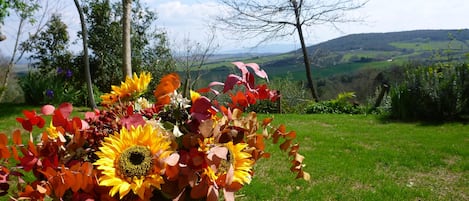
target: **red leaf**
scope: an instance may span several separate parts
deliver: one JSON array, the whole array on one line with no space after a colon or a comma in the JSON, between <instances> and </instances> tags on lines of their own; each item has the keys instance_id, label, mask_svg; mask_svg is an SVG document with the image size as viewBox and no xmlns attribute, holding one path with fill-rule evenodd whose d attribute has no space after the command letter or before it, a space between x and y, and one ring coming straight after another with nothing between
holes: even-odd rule
<instances>
[{"instance_id":1,"label":"red leaf","mask_svg":"<svg viewBox=\"0 0 469 201\"><path fill-rule=\"evenodd\" d=\"M247 99L245 95L240 91L238 91L236 95L232 96L232 98L233 104L238 105L244 108L245 106L246 108L249 104Z\"/></svg>"},{"instance_id":2,"label":"red leaf","mask_svg":"<svg viewBox=\"0 0 469 201\"><path fill-rule=\"evenodd\" d=\"M36 117L37 121L36 125L40 128L43 128L45 124L45 121L42 117L38 116Z\"/></svg>"},{"instance_id":3,"label":"red leaf","mask_svg":"<svg viewBox=\"0 0 469 201\"><path fill-rule=\"evenodd\" d=\"M63 118L67 119L69 117L73 110L73 107L71 103L66 103L68 102L60 104L58 110L59 110L63 117Z\"/></svg>"},{"instance_id":4,"label":"red leaf","mask_svg":"<svg viewBox=\"0 0 469 201\"><path fill-rule=\"evenodd\" d=\"M247 73L244 81L249 89L253 89L255 85L255 78L253 74L249 73Z\"/></svg>"},{"instance_id":5,"label":"red leaf","mask_svg":"<svg viewBox=\"0 0 469 201\"><path fill-rule=\"evenodd\" d=\"M127 115L131 115L134 114L134 110L132 105L131 105L129 106L128 106L126 111L127 113Z\"/></svg>"},{"instance_id":6,"label":"red leaf","mask_svg":"<svg viewBox=\"0 0 469 201\"><path fill-rule=\"evenodd\" d=\"M82 128L82 120L80 118L76 117L74 117L71 122L72 124L72 130L74 131Z\"/></svg>"},{"instance_id":7,"label":"red leaf","mask_svg":"<svg viewBox=\"0 0 469 201\"><path fill-rule=\"evenodd\" d=\"M34 110L30 111L26 110L23 110L23 113L26 118L31 119L35 117L36 116L36 112Z\"/></svg>"},{"instance_id":8,"label":"red leaf","mask_svg":"<svg viewBox=\"0 0 469 201\"><path fill-rule=\"evenodd\" d=\"M138 127L139 125L143 125L142 126L146 123L141 114L134 114L128 117L122 118L121 121L122 125L128 129L132 128L131 127L131 126Z\"/></svg>"},{"instance_id":9,"label":"red leaf","mask_svg":"<svg viewBox=\"0 0 469 201\"><path fill-rule=\"evenodd\" d=\"M18 122L21 124L23 123L24 120L25 122L25 119L20 117L17 117L16 120Z\"/></svg>"},{"instance_id":10,"label":"red leaf","mask_svg":"<svg viewBox=\"0 0 469 201\"><path fill-rule=\"evenodd\" d=\"M33 126L29 120L25 120L21 122L23 128L26 130L30 132L32 132Z\"/></svg>"},{"instance_id":11,"label":"red leaf","mask_svg":"<svg viewBox=\"0 0 469 201\"><path fill-rule=\"evenodd\" d=\"M224 86L223 93L227 93L225 92L232 90L236 84L243 80L241 77L233 74L229 74L231 75L228 75L225 81Z\"/></svg>"},{"instance_id":12,"label":"red leaf","mask_svg":"<svg viewBox=\"0 0 469 201\"><path fill-rule=\"evenodd\" d=\"M21 158L20 157L20 162L23 167L25 171L29 171L34 168L37 162L38 162L38 158L32 155L28 154L29 155L26 155Z\"/></svg>"}]
</instances>

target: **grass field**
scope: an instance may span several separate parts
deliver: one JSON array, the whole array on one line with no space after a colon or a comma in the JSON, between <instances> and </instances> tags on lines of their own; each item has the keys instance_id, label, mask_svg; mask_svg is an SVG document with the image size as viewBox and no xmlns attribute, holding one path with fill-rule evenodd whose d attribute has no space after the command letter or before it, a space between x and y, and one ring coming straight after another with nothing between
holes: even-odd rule
<instances>
[{"instance_id":1,"label":"grass field","mask_svg":"<svg viewBox=\"0 0 469 201\"><path fill-rule=\"evenodd\" d=\"M302 154L306 156L305 168L312 176L312 181L293 180L294 176L288 170L289 165L285 157L280 153L276 147L268 147L274 154L273 158L261 161L256 167L256 173L253 182L242 190L239 195L240 200L469 200L469 126L462 123L452 123L438 124L385 122L374 116L354 115L288 115L276 115L275 122L286 124L290 128L296 130L301 147Z\"/></svg>"},{"instance_id":2,"label":"grass field","mask_svg":"<svg viewBox=\"0 0 469 201\"><path fill-rule=\"evenodd\" d=\"M255 174L252 182L237 193L237 200L247 201L252 200L370 200L469 200L469 126L464 123L444 123L438 124L390 122L373 115L311 115L277 114L274 118L274 124L286 124L288 129L297 131L297 138L301 146L300 151L305 157L305 170L311 174L311 181L295 180L295 175L289 172L290 163L285 153L280 152L275 144L266 148L274 155L269 159L261 160L255 167ZM0 105L0 132L12 130L20 125L13 119L21 114L21 110L35 108L15 105Z\"/></svg>"}]
</instances>

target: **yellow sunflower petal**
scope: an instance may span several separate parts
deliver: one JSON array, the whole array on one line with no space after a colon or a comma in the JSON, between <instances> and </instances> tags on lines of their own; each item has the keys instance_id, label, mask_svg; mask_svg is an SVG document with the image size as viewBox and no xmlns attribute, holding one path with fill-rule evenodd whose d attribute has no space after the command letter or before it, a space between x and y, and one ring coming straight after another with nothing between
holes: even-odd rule
<instances>
[{"instance_id":1,"label":"yellow sunflower petal","mask_svg":"<svg viewBox=\"0 0 469 201\"><path fill-rule=\"evenodd\" d=\"M161 175L164 171L164 161L172 152L170 139L164 136L159 129L154 129L150 124L143 126L139 126L128 130L124 128L119 132L105 138L101 148L96 154L99 158L94 164L99 170L103 170L99 178L99 185L112 187L109 193L112 197L118 192L121 199L131 191L142 199L144 199L144 195L152 191L151 185L159 189L164 182L164 180ZM132 157L136 154L140 154L144 159L138 164L135 164Z\"/></svg>"},{"instance_id":2,"label":"yellow sunflower petal","mask_svg":"<svg viewBox=\"0 0 469 201\"><path fill-rule=\"evenodd\" d=\"M121 183L119 189L119 195L121 200L125 195L129 193L130 189L129 187L132 185L128 184L130 183L125 182Z\"/></svg>"}]
</instances>

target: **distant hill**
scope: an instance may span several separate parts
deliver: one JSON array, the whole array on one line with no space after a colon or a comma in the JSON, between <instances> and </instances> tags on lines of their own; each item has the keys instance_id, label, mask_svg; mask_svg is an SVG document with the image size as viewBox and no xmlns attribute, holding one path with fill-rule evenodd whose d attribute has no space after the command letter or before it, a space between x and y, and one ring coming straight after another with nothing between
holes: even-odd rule
<instances>
[{"instance_id":1,"label":"distant hill","mask_svg":"<svg viewBox=\"0 0 469 201\"><path fill-rule=\"evenodd\" d=\"M318 82L318 88L323 97L330 98L335 96L338 91L357 91L362 89L351 88L355 75L360 75L362 80L368 79L370 83L379 72L394 66L400 66L411 61L426 62L462 60L466 61L469 57L469 28L460 30L422 30L382 33L372 33L354 34L341 37L308 47L312 60L313 67L312 71L314 79ZM299 81L305 80L304 67L301 50L299 49L286 53L267 55L249 55L245 57L241 55L231 58L227 57L210 62L205 66L210 70L205 72L202 77L205 80L213 80L222 81L229 72L233 72L232 61L254 62L259 64L269 75L272 79L284 77L288 75L292 78ZM337 82L344 82L348 83L337 87Z\"/></svg>"},{"instance_id":2,"label":"distant hill","mask_svg":"<svg viewBox=\"0 0 469 201\"><path fill-rule=\"evenodd\" d=\"M312 64L317 69L313 71L315 77L325 77L340 73L349 73L363 67L380 68L412 60L445 59L462 59L469 51L469 29L461 30L423 30L383 33L374 33L354 34L341 37L308 47L309 53L312 58ZM240 55L218 59L207 64L207 69L222 68L232 68L231 62L236 61L255 62L261 65L272 76L283 76L288 72L299 75L300 80L304 75L304 68L302 62L302 58L301 49L285 53L262 55ZM218 69L208 73L211 78L217 77L212 73L225 73L225 70Z\"/></svg>"},{"instance_id":3,"label":"distant hill","mask_svg":"<svg viewBox=\"0 0 469 201\"><path fill-rule=\"evenodd\" d=\"M440 41L447 41L451 39L465 42L467 46L467 40L469 40L469 32L468 28L463 30L420 30L396 32L380 33L371 33L353 34L341 37L308 47L308 51L312 51L318 49L326 49L330 51L366 50L391 51L399 51L400 48L392 45L392 43L397 43L401 42L410 43L420 43Z\"/></svg>"}]
</instances>

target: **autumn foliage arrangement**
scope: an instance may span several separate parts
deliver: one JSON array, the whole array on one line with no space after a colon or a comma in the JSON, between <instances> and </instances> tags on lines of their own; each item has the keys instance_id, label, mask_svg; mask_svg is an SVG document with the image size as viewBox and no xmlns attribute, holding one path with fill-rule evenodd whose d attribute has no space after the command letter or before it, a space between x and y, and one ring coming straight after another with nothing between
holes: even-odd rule
<instances>
[{"instance_id":1,"label":"autumn foliage arrangement","mask_svg":"<svg viewBox=\"0 0 469 201\"><path fill-rule=\"evenodd\" d=\"M211 82L208 87L187 93L181 87L179 76L175 73L164 76L154 90L155 102L150 102L140 96L146 91L152 78L150 74L145 72L129 77L119 86L112 86L112 91L102 96L103 109L85 113L85 118L71 117L73 108L71 104L64 103L56 107L50 105L42 106L40 114L33 111L24 111L24 116L16 119L29 134L29 140L23 140L24 131L16 130L10 135L0 132L0 195L14 199L43 200L50 197L56 200L217 200L222 197L226 200L234 200L234 193L249 183L255 175L254 166L259 159L270 157L264 150L266 142L278 143L280 149L285 151L291 158L291 171L297 174L297 178L309 180L309 174L303 171L303 156L298 153L299 145L294 142L296 135L295 131L287 131L284 124L276 127L271 124L272 118L258 120L255 112L243 114L244 109L260 100L276 101L279 97L275 90L270 90L265 84L255 85L255 75L266 80L268 75L255 63L245 64L237 61L233 64L241 71L241 75L230 74L224 82ZM216 98L221 94L229 94L230 100L221 102ZM49 124L43 118L44 115L51 115Z\"/></svg>"}]
</instances>

